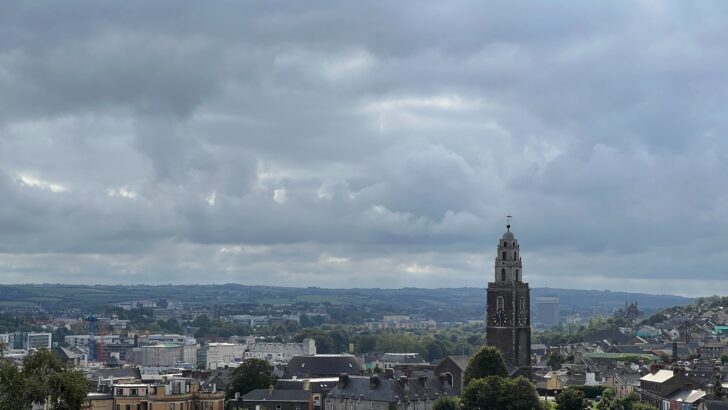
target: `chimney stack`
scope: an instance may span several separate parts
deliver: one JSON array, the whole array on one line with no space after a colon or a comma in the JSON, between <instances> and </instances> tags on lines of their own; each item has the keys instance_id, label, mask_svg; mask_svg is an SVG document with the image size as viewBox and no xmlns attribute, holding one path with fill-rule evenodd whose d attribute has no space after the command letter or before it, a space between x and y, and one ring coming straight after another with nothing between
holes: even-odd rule
<instances>
[{"instance_id":1,"label":"chimney stack","mask_svg":"<svg viewBox=\"0 0 728 410\"><path fill-rule=\"evenodd\" d=\"M390 379L394 378L394 369L392 368L386 368L385 370L385 374L386 378Z\"/></svg>"},{"instance_id":2,"label":"chimney stack","mask_svg":"<svg viewBox=\"0 0 728 410\"><path fill-rule=\"evenodd\" d=\"M400 376L400 382L403 388L406 390L409 388L408 381L408 377L403 375L404 376Z\"/></svg>"},{"instance_id":3,"label":"chimney stack","mask_svg":"<svg viewBox=\"0 0 728 410\"><path fill-rule=\"evenodd\" d=\"M375 375L374 375L370 377L370 381L369 386L370 386L370 390L374 390L378 387L380 383L380 379L379 376Z\"/></svg>"},{"instance_id":4,"label":"chimney stack","mask_svg":"<svg viewBox=\"0 0 728 410\"><path fill-rule=\"evenodd\" d=\"M349 378L349 375L345 373L341 373L339 376L339 379L338 384L339 388L343 388L347 386Z\"/></svg>"}]
</instances>

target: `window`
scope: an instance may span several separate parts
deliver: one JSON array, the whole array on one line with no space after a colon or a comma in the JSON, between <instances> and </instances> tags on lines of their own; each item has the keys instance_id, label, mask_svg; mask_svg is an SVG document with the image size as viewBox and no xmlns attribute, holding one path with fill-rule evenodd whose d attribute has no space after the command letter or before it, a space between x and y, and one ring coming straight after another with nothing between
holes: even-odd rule
<instances>
[{"instance_id":1,"label":"window","mask_svg":"<svg viewBox=\"0 0 728 410\"><path fill-rule=\"evenodd\" d=\"M514 255L514 260L518 260L517 252L515 252Z\"/></svg>"},{"instance_id":2,"label":"window","mask_svg":"<svg viewBox=\"0 0 728 410\"><path fill-rule=\"evenodd\" d=\"M515 272L515 280L518 281L519 279L518 275L519 273L518 269L516 269Z\"/></svg>"},{"instance_id":3,"label":"window","mask_svg":"<svg viewBox=\"0 0 728 410\"><path fill-rule=\"evenodd\" d=\"M520 311L523 312L526 310L525 298L524 297L520 297Z\"/></svg>"},{"instance_id":4,"label":"window","mask_svg":"<svg viewBox=\"0 0 728 410\"><path fill-rule=\"evenodd\" d=\"M503 251L502 254L502 259L505 260L507 259L507 252Z\"/></svg>"},{"instance_id":5,"label":"window","mask_svg":"<svg viewBox=\"0 0 728 410\"><path fill-rule=\"evenodd\" d=\"M505 269L502 269L501 272L501 281L505 281L506 279L506 273Z\"/></svg>"},{"instance_id":6,"label":"window","mask_svg":"<svg viewBox=\"0 0 728 410\"><path fill-rule=\"evenodd\" d=\"M504 308L504 299L502 296L498 296L497 299L497 307L496 305L497 310L503 310Z\"/></svg>"},{"instance_id":7,"label":"window","mask_svg":"<svg viewBox=\"0 0 728 410\"><path fill-rule=\"evenodd\" d=\"M276 405L276 410L281 410L281 405Z\"/></svg>"}]
</instances>

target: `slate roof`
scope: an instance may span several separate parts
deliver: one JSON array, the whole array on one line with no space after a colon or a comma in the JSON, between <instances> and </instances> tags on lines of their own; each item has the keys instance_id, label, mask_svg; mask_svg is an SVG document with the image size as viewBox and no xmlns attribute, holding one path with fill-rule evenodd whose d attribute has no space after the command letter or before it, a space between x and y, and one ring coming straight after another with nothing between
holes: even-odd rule
<instances>
[{"instance_id":1,"label":"slate roof","mask_svg":"<svg viewBox=\"0 0 728 410\"><path fill-rule=\"evenodd\" d=\"M586 334L583 338L585 342L595 343L601 341L606 340L612 343L623 344L627 344L631 342L632 338L631 336L623 334L619 330L615 329L606 329L598 331L592 333Z\"/></svg>"},{"instance_id":2,"label":"slate roof","mask_svg":"<svg viewBox=\"0 0 728 410\"><path fill-rule=\"evenodd\" d=\"M257 389L249 392L243 396L243 402L251 402L249 401L257 402L263 401L282 402L304 402L308 403L311 397L311 392L304 390L283 389L283 390L274 389L270 391L267 389Z\"/></svg>"},{"instance_id":3,"label":"slate roof","mask_svg":"<svg viewBox=\"0 0 728 410\"><path fill-rule=\"evenodd\" d=\"M390 362L410 364L420 364L425 362L419 354L420 353L408 353L404 354L392 353L385 353L380 359L380 361L385 362Z\"/></svg>"},{"instance_id":4,"label":"slate roof","mask_svg":"<svg viewBox=\"0 0 728 410\"><path fill-rule=\"evenodd\" d=\"M409 379L405 377L397 379L390 379L377 376L349 376L346 383L340 383L328 393L327 399L354 398L361 400L387 402L393 402L403 400L433 400L442 395L456 396L456 392L453 388L435 378L416 378Z\"/></svg>"},{"instance_id":5,"label":"slate roof","mask_svg":"<svg viewBox=\"0 0 728 410\"><path fill-rule=\"evenodd\" d=\"M448 356L458 367L464 371L467 367L469 363L471 356L469 355L457 355L453 356Z\"/></svg>"},{"instance_id":6,"label":"slate roof","mask_svg":"<svg viewBox=\"0 0 728 410\"><path fill-rule=\"evenodd\" d=\"M647 353L640 346L632 345L612 345L609 350L610 352L621 353L638 354L642 354Z\"/></svg>"},{"instance_id":7,"label":"slate roof","mask_svg":"<svg viewBox=\"0 0 728 410\"><path fill-rule=\"evenodd\" d=\"M708 400L710 401L705 401L704 404L706 410L728 410L728 401L712 400Z\"/></svg>"},{"instance_id":8,"label":"slate roof","mask_svg":"<svg viewBox=\"0 0 728 410\"><path fill-rule=\"evenodd\" d=\"M355 356L346 354L340 355L323 355L301 356L295 356L288 362L283 375L284 379L319 377L336 376L343 374L355 375L366 370Z\"/></svg>"}]
</instances>

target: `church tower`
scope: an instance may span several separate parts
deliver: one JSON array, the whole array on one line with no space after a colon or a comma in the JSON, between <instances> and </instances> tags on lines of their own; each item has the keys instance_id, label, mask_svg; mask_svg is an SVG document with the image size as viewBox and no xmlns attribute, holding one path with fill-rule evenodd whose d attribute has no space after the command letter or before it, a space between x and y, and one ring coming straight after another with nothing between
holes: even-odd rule
<instances>
[{"instance_id":1,"label":"church tower","mask_svg":"<svg viewBox=\"0 0 728 410\"><path fill-rule=\"evenodd\" d=\"M519 246L514 234L510 229L510 216L507 230L499 241L495 264L494 281L488 283L487 294L486 329L486 344L497 347L501 350L507 363L517 367L527 367L531 365L530 291L527 283L523 282L522 263Z\"/></svg>"}]
</instances>

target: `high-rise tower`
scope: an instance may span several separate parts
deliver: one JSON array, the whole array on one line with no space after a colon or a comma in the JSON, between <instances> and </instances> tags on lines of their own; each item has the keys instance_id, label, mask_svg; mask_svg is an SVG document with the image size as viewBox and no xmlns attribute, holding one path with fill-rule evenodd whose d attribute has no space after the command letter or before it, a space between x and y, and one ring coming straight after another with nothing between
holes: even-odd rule
<instances>
[{"instance_id":1,"label":"high-rise tower","mask_svg":"<svg viewBox=\"0 0 728 410\"><path fill-rule=\"evenodd\" d=\"M502 351L505 360L513 366L522 367L530 367L531 345L530 306L530 291L527 283L523 282L522 262L518 243L508 223L507 230L499 241L495 264L494 281L488 283L487 294L486 333L486 344L497 347Z\"/></svg>"}]
</instances>

